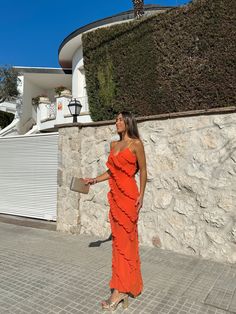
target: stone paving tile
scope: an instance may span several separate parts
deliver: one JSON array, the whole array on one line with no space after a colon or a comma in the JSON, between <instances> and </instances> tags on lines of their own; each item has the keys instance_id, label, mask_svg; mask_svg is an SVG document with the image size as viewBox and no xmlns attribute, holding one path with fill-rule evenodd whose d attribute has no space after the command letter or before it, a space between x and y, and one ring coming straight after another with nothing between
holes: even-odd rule
<instances>
[{"instance_id":1,"label":"stone paving tile","mask_svg":"<svg viewBox=\"0 0 236 314\"><path fill-rule=\"evenodd\" d=\"M184 314L188 313L195 314L225 314L229 312L207 306L195 301L191 301L187 299L179 299L175 298L171 297L173 298L164 298L154 309L151 313L156 314L156 313L161 314Z\"/></svg>"},{"instance_id":2,"label":"stone paving tile","mask_svg":"<svg viewBox=\"0 0 236 314\"><path fill-rule=\"evenodd\" d=\"M231 270L233 269L229 269L219 276L212 289L209 293L205 300L205 304L208 304L221 309L228 310L234 312L235 307L234 306L234 302L233 298L236 290L236 277L235 272Z\"/></svg>"},{"instance_id":3,"label":"stone paving tile","mask_svg":"<svg viewBox=\"0 0 236 314\"><path fill-rule=\"evenodd\" d=\"M192 273L179 273L175 271L175 269L166 268L162 267L162 268L157 271L158 272L153 273L152 278L148 277L148 279L146 282L145 278L148 276L145 276L145 272L143 272L144 276L144 284L147 282L148 286L152 287L153 290L160 291L164 291L168 293L172 293L176 295L183 295L184 293L189 287L195 279L197 275Z\"/></svg>"},{"instance_id":4,"label":"stone paving tile","mask_svg":"<svg viewBox=\"0 0 236 314\"><path fill-rule=\"evenodd\" d=\"M205 301L205 305L206 304L219 308L226 310L228 310L230 306L233 294L232 293L227 291L224 289L217 288L213 288L207 297Z\"/></svg>"},{"instance_id":5,"label":"stone paving tile","mask_svg":"<svg viewBox=\"0 0 236 314\"><path fill-rule=\"evenodd\" d=\"M236 290L235 288L234 295L232 297L231 303L229 307L229 311L234 312L232 313L236 313Z\"/></svg>"},{"instance_id":6,"label":"stone paving tile","mask_svg":"<svg viewBox=\"0 0 236 314\"><path fill-rule=\"evenodd\" d=\"M94 237L86 236L71 236L45 230L40 230L5 224L0 225L0 314L53 314L92 313L104 313L100 306L101 300L108 298L110 293L108 285L111 273L111 241L105 242ZM140 246L142 272L144 281L144 292L137 298L130 298L129 309L123 310L121 304L115 313L178 314L227 314L236 313L236 286L235 282L236 270L235 265L222 264L155 248L149 248Z\"/></svg>"},{"instance_id":7,"label":"stone paving tile","mask_svg":"<svg viewBox=\"0 0 236 314\"><path fill-rule=\"evenodd\" d=\"M204 274L198 274L198 275L195 279L190 285L183 295L183 296L188 298L190 299L194 299L204 302L205 299L214 285L217 279L217 275L213 274L211 275L207 274L209 275L202 273Z\"/></svg>"}]
</instances>

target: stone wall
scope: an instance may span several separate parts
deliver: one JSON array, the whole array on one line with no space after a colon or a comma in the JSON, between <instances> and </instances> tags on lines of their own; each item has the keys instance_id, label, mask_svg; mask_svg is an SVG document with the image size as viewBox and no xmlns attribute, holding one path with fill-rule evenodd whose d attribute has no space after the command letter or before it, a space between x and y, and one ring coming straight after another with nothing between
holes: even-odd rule
<instances>
[{"instance_id":1,"label":"stone wall","mask_svg":"<svg viewBox=\"0 0 236 314\"><path fill-rule=\"evenodd\" d=\"M139 225L139 236L140 244L149 245L180 252L226 262L236 262L236 117L236 113L205 115L139 122L139 130L144 144L147 159L148 179L143 207L140 212ZM71 232L93 234L106 239L110 234L108 215L109 208L107 198L108 182L104 182L91 187L90 193L86 196L69 190L69 185L72 175L80 175L84 177L93 177L105 171L107 158L109 153L110 141L116 139L115 125L106 125L100 126L95 124L80 129L75 127L60 129L60 149L63 157L59 166L59 172L61 180L58 192L58 230L63 230ZM139 175L135 178L139 184Z\"/></svg>"},{"instance_id":2,"label":"stone wall","mask_svg":"<svg viewBox=\"0 0 236 314\"><path fill-rule=\"evenodd\" d=\"M76 193L70 190L70 184L72 176L76 176L81 177L81 152L80 129L77 127L73 127L71 128L61 128L59 131L58 156L58 173L57 177L58 181L57 204L57 230L74 234L79 234L81 229L80 216L80 193Z\"/></svg>"}]
</instances>

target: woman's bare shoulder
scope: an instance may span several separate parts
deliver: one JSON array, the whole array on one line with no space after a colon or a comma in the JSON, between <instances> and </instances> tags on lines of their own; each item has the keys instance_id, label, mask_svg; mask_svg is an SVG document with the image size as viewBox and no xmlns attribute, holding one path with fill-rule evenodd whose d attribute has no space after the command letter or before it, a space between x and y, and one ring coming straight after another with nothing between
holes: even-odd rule
<instances>
[{"instance_id":1,"label":"woman's bare shoulder","mask_svg":"<svg viewBox=\"0 0 236 314\"><path fill-rule=\"evenodd\" d=\"M113 149L116 144L119 142L117 141L112 141L110 144L110 148Z\"/></svg>"},{"instance_id":2,"label":"woman's bare shoulder","mask_svg":"<svg viewBox=\"0 0 236 314\"><path fill-rule=\"evenodd\" d=\"M136 147L143 147L143 143L141 139L135 139L134 138L133 143Z\"/></svg>"},{"instance_id":3,"label":"woman's bare shoulder","mask_svg":"<svg viewBox=\"0 0 236 314\"><path fill-rule=\"evenodd\" d=\"M144 149L144 147L143 143L141 139L136 139L133 141L133 145L135 152L139 152Z\"/></svg>"}]
</instances>

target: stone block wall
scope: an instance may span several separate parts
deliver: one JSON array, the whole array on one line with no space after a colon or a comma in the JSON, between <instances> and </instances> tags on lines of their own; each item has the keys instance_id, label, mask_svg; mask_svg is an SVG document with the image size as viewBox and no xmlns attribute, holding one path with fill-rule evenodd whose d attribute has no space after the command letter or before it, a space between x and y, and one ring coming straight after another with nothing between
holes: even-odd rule
<instances>
[{"instance_id":1,"label":"stone block wall","mask_svg":"<svg viewBox=\"0 0 236 314\"><path fill-rule=\"evenodd\" d=\"M139 122L138 126L144 145L147 159L148 179L143 207L140 212L139 223L139 236L140 244L148 245L225 262L236 263L236 113L192 116L166 119L155 119L148 121ZM72 175L76 174L83 177L93 177L106 171L106 163L109 152L110 142L116 138L115 125L99 125L95 123L81 128L76 127L60 128L60 149L62 156L59 172L62 179L58 191L58 229L70 232L93 234L106 239L110 234L110 228L108 218L109 207L107 199L108 182L104 182L91 187L89 195L83 195L69 190L69 185ZM135 177L139 184L139 175Z\"/></svg>"},{"instance_id":2,"label":"stone block wall","mask_svg":"<svg viewBox=\"0 0 236 314\"><path fill-rule=\"evenodd\" d=\"M63 128L59 129L58 156L58 173L57 177L58 181L57 200L57 230L74 234L79 234L81 229L81 225L80 218L81 220L80 209L80 193L76 193L70 190L70 185L72 176L76 176L81 177L81 152L80 129L77 127L70 128Z\"/></svg>"}]
</instances>

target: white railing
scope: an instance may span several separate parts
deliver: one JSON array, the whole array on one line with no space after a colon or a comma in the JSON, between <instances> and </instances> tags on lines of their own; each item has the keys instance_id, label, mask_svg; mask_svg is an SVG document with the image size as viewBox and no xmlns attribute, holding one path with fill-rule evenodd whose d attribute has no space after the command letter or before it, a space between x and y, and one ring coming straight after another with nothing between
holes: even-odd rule
<instances>
[{"instance_id":1,"label":"white railing","mask_svg":"<svg viewBox=\"0 0 236 314\"><path fill-rule=\"evenodd\" d=\"M40 103L38 106L37 111L37 124L39 128L39 130L46 128L50 128L54 127L55 124L62 124L68 122L71 117L72 117L69 110L68 105L71 99L71 97L59 97L61 98L57 98L55 103L50 103L49 101L44 103ZM86 96L82 96L84 97L78 97L75 99L79 100L82 106L81 111L81 115L83 116L87 114L89 114L89 109L88 100Z\"/></svg>"},{"instance_id":2,"label":"white railing","mask_svg":"<svg viewBox=\"0 0 236 314\"><path fill-rule=\"evenodd\" d=\"M57 110L56 105L55 103L50 103L52 104L48 104L47 107L47 120L56 119L56 114Z\"/></svg>"}]
</instances>

